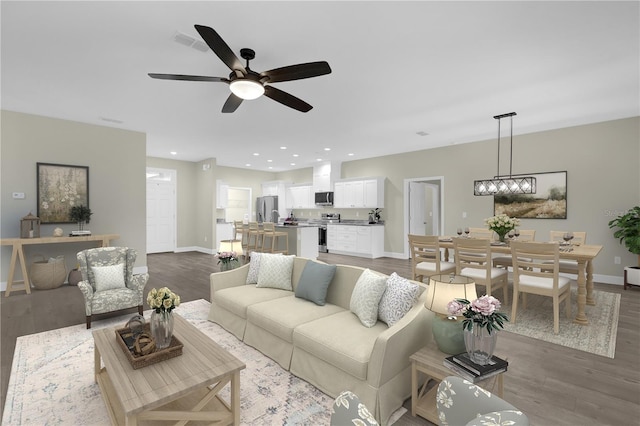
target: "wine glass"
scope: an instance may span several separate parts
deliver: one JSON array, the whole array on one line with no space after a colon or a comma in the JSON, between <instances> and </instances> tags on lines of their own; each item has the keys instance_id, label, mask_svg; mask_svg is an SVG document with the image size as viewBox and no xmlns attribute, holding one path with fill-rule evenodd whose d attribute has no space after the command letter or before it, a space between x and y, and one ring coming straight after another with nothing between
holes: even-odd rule
<instances>
[{"instance_id":1,"label":"wine glass","mask_svg":"<svg viewBox=\"0 0 640 426\"><path fill-rule=\"evenodd\" d=\"M520 235L520 231L519 228L514 228L514 234L516 239L518 239Z\"/></svg>"},{"instance_id":2,"label":"wine glass","mask_svg":"<svg viewBox=\"0 0 640 426\"><path fill-rule=\"evenodd\" d=\"M563 235L563 240L565 241L564 245L568 245L570 240L573 238L573 233L571 232L565 232Z\"/></svg>"},{"instance_id":3,"label":"wine glass","mask_svg":"<svg viewBox=\"0 0 640 426\"><path fill-rule=\"evenodd\" d=\"M469 227L465 227L464 229L465 237L468 238L469 238L469 235L470 231Z\"/></svg>"},{"instance_id":4,"label":"wine glass","mask_svg":"<svg viewBox=\"0 0 640 426\"><path fill-rule=\"evenodd\" d=\"M461 236L463 231L462 232L462 228L457 228L457 235L460 237Z\"/></svg>"},{"instance_id":5,"label":"wine glass","mask_svg":"<svg viewBox=\"0 0 640 426\"><path fill-rule=\"evenodd\" d=\"M515 234L515 232L512 228L508 233L508 235L507 233L509 239L513 239Z\"/></svg>"}]
</instances>

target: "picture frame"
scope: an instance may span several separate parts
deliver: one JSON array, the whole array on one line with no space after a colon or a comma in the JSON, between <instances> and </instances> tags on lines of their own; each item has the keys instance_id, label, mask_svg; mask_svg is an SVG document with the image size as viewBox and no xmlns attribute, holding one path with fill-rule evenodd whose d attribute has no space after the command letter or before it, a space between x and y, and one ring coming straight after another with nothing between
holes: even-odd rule
<instances>
[{"instance_id":1,"label":"picture frame","mask_svg":"<svg viewBox=\"0 0 640 426\"><path fill-rule=\"evenodd\" d=\"M89 208L89 167L84 166L67 165L37 162L37 214L43 224L74 223L70 218L70 211L72 206L83 205Z\"/></svg>"},{"instance_id":2,"label":"picture frame","mask_svg":"<svg viewBox=\"0 0 640 426\"><path fill-rule=\"evenodd\" d=\"M511 217L533 219L567 219L567 171L557 171L553 172L546 172L516 175L513 177L532 176L536 178L536 194L520 194L498 195L494 195L494 215L503 213Z\"/></svg>"}]
</instances>

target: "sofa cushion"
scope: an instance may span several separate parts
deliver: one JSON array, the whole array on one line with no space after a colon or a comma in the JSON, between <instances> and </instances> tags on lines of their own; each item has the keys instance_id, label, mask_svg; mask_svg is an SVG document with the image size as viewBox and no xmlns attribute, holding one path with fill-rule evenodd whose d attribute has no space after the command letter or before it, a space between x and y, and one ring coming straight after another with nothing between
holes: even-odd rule
<instances>
[{"instance_id":1,"label":"sofa cushion","mask_svg":"<svg viewBox=\"0 0 640 426\"><path fill-rule=\"evenodd\" d=\"M371 327L376 324L378 316L378 308L380 300L386 288L387 276L379 275L368 269L366 269L359 278L352 293L350 303L350 309L360 320L365 327Z\"/></svg>"},{"instance_id":2,"label":"sofa cushion","mask_svg":"<svg viewBox=\"0 0 640 426\"><path fill-rule=\"evenodd\" d=\"M402 318L413 306L419 293L419 286L393 272L387 281L387 287L380 301L378 313L379 319L384 322L390 327Z\"/></svg>"},{"instance_id":3,"label":"sofa cushion","mask_svg":"<svg viewBox=\"0 0 640 426\"><path fill-rule=\"evenodd\" d=\"M336 265L323 264L312 261L308 261L304 268L295 290L295 296L301 298L308 300L320 306L325 305L326 301L326 296L329 285L332 280L336 270Z\"/></svg>"},{"instance_id":4,"label":"sofa cushion","mask_svg":"<svg viewBox=\"0 0 640 426\"><path fill-rule=\"evenodd\" d=\"M247 321L267 331L283 340L291 343L293 331L298 325L329 315L344 311L344 309L336 305L328 304L321 306L316 305L306 300L291 296L249 306L247 310Z\"/></svg>"},{"instance_id":5,"label":"sofa cushion","mask_svg":"<svg viewBox=\"0 0 640 426\"><path fill-rule=\"evenodd\" d=\"M92 266L93 275L94 273L96 292L98 292L126 287L124 276L124 263L118 263L118 264L107 266Z\"/></svg>"},{"instance_id":6,"label":"sofa cushion","mask_svg":"<svg viewBox=\"0 0 640 426\"><path fill-rule=\"evenodd\" d=\"M289 291L269 288L257 288L256 285L245 285L247 286L232 287L216 291L213 296L218 306L225 309L242 318L247 319L247 308L252 305L258 303L279 298L291 296L293 294Z\"/></svg>"},{"instance_id":7,"label":"sofa cushion","mask_svg":"<svg viewBox=\"0 0 640 426\"><path fill-rule=\"evenodd\" d=\"M257 287L262 288L266 287L275 288L292 291L292 274L294 258L294 254L289 256L266 253L262 253L260 257L260 265L259 269Z\"/></svg>"},{"instance_id":8,"label":"sofa cushion","mask_svg":"<svg viewBox=\"0 0 640 426\"><path fill-rule=\"evenodd\" d=\"M364 328L358 318L351 312L345 310L338 313L300 325L293 331L293 345L357 378L363 380L367 379L368 366L373 348L378 337L387 327L382 321L370 328Z\"/></svg>"}]
</instances>

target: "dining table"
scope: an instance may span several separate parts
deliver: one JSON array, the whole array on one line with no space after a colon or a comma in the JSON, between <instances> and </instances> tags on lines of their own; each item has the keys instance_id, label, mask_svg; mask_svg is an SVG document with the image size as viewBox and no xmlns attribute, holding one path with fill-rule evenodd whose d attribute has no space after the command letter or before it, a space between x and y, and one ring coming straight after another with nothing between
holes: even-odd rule
<instances>
[{"instance_id":1,"label":"dining table","mask_svg":"<svg viewBox=\"0 0 640 426\"><path fill-rule=\"evenodd\" d=\"M574 322L581 325L588 325L588 319L585 312L586 305L596 305L593 293L593 261L604 247L600 245L572 244L572 245L562 246L559 255L560 260L569 260L576 261L578 266L577 282L578 286L577 293L577 301L578 311L576 316ZM511 255L511 249L508 242L495 242L490 244L492 253ZM448 262L449 256L449 250L454 248L452 237L439 237L439 246L444 249L444 260Z\"/></svg>"}]
</instances>

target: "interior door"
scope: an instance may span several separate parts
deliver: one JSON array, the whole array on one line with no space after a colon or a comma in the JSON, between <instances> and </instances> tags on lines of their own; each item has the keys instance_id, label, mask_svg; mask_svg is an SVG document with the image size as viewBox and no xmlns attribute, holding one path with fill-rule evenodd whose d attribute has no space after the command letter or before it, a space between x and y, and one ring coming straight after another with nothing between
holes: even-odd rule
<instances>
[{"instance_id":1,"label":"interior door","mask_svg":"<svg viewBox=\"0 0 640 426\"><path fill-rule=\"evenodd\" d=\"M147 209L147 253L170 252L175 251L176 245L175 237L176 223L176 170L147 168Z\"/></svg>"},{"instance_id":2,"label":"interior door","mask_svg":"<svg viewBox=\"0 0 640 426\"><path fill-rule=\"evenodd\" d=\"M426 195L424 182L410 182L409 185L410 198L409 227L409 233L416 235L432 235L431 229L428 229L426 210Z\"/></svg>"}]
</instances>

